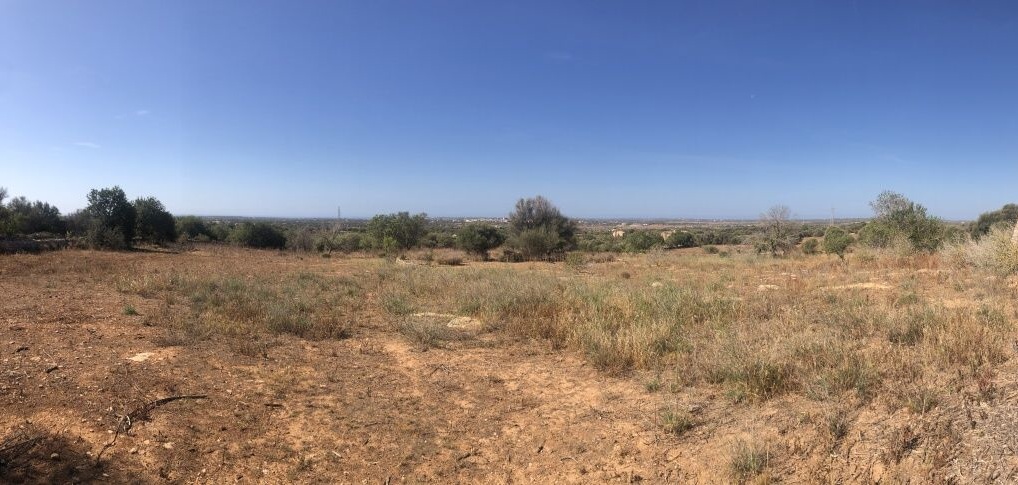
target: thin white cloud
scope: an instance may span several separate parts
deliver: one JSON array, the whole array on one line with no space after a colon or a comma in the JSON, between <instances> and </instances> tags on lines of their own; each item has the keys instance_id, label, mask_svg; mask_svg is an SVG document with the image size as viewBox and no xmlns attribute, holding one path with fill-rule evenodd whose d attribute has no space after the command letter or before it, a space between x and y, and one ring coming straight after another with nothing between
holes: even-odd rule
<instances>
[{"instance_id":1,"label":"thin white cloud","mask_svg":"<svg viewBox=\"0 0 1018 485\"><path fill-rule=\"evenodd\" d=\"M116 119L123 119L135 117L145 117L150 115L151 111L147 109L137 109L131 112L120 114L115 116Z\"/></svg>"},{"instance_id":2,"label":"thin white cloud","mask_svg":"<svg viewBox=\"0 0 1018 485\"><path fill-rule=\"evenodd\" d=\"M73 145L86 148L93 149L98 149L102 146L98 144L93 142L85 141L80 141L82 142L77 142L73 143Z\"/></svg>"}]
</instances>

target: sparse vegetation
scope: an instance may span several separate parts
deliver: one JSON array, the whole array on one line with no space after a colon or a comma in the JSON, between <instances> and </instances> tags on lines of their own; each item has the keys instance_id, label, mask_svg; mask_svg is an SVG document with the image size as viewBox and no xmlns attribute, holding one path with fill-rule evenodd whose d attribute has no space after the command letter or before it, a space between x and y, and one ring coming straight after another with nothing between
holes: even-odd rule
<instances>
[{"instance_id":1,"label":"sparse vegetation","mask_svg":"<svg viewBox=\"0 0 1018 485\"><path fill-rule=\"evenodd\" d=\"M729 463L729 467L732 475L738 482L745 482L763 473L766 468L770 465L771 459L771 451L768 446L754 441L749 441L739 440L735 445Z\"/></svg>"}]
</instances>

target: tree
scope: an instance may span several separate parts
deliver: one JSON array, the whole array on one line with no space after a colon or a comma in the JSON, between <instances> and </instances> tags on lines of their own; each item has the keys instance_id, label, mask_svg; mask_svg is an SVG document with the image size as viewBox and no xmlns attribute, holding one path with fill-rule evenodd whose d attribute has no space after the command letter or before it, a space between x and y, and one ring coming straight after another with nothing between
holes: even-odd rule
<instances>
[{"instance_id":1,"label":"tree","mask_svg":"<svg viewBox=\"0 0 1018 485\"><path fill-rule=\"evenodd\" d=\"M56 207L41 201L30 202L27 198L23 197L12 198L4 209L7 231L11 233L22 234L48 233L59 234L65 233L66 225L60 216L60 212Z\"/></svg>"},{"instance_id":2,"label":"tree","mask_svg":"<svg viewBox=\"0 0 1018 485\"><path fill-rule=\"evenodd\" d=\"M136 199L134 204L137 217L137 233L140 238L158 244L177 239L176 221L159 200L153 197Z\"/></svg>"},{"instance_id":3,"label":"tree","mask_svg":"<svg viewBox=\"0 0 1018 485\"><path fill-rule=\"evenodd\" d=\"M389 252L398 250L403 251L417 246L426 232L427 215L422 213L411 216L408 212L401 212L383 215L376 215L368 222L366 232L378 244L379 248Z\"/></svg>"},{"instance_id":4,"label":"tree","mask_svg":"<svg viewBox=\"0 0 1018 485\"><path fill-rule=\"evenodd\" d=\"M519 199L514 210L509 216L509 237L508 244L527 259L546 258L554 254L561 254L576 247L576 223L564 215L548 200L539 195L533 198Z\"/></svg>"},{"instance_id":5,"label":"tree","mask_svg":"<svg viewBox=\"0 0 1018 485\"><path fill-rule=\"evenodd\" d=\"M477 223L465 225L457 232L456 239L457 246L469 253L480 256L482 259L487 260L489 251L501 245L505 240L505 236L495 227L488 224Z\"/></svg>"},{"instance_id":6,"label":"tree","mask_svg":"<svg viewBox=\"0 0 1018 485\"><path fill-rule=\"evenodd\" d=\"M844 255L849 246L853 243L852 236L840 227L832 226L825 231L823 242L824 252L830 254L837 254L839 258L844 259Z\"/></svg>"},{"instance_id":7,"label":"tree","mask_svg":"<svg viewBox=\"0 0 1018 485\"><path fill-rule=\"evenodd\" d=\"M94 189L90 191L87 197L89 203L86 210L92 218L94 223L106 233L112 231L118 232L123 239L125 246L129 247L134 239L136 224L136 213L135 208L128 200L123 190L117 186L98 190Z\"/></svg>"},{"instance_id":8,"label":"tree","mask_svg":"<svg viewBox=\"0 0 1018 485\"><path fill-rule=\"evenodd\" d=\"M8 190L4 187L0 187L0 236L8 236L14 233L13 223L10 219L9 212L5 207L3 202L8 197Z\"/></svg>"},{"instance_id":9,"label":"tree","mask_svg":"<svg viewBox=\"0 0 1018 485\"><path fill-rule=\"evenodd\" d=\"M763 236L757 245L758 252L769 252L773 255L784 254L795 245L794 236L792 233L790 221L791 211L787 206L781 205L775 205L760 216L765 226L765 231Z\"/></svg>"},{"instance_id":10,"label":"tree","mask_svg":"<svg viewBox=\"0 0 1018 485\"><path fill-rule=\"evenodd\" d=\"M900 194L885 190L870 204L874 211L876 218L868 223L860 232L860 238L867 244L879 247L885 247L897 240L906 240L913 250L929 252L938 249L947 235L946 227L940 219L928 215L925 207L910 200Z\"/></svg>"},{"instance_id":11,"label":"tree","mask_svg":"<svg viewBox=\"0 0 1018 485\"><path fill-rule=\"evenodd\" d=\"M999 224L1007 224L1013 226L1018 220L1018 204L1005 204L1002 208L995 211L986 212L980 215L975 223L971 226L971 234L974 238L978 238L988 233L993 226Z\"/></svg>"}]
</instances>

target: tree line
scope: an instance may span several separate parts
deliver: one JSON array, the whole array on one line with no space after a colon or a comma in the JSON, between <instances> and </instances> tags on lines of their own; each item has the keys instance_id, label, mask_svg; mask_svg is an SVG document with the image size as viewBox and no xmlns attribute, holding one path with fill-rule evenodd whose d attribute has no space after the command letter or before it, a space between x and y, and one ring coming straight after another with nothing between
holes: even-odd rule
<instances>
[{"instance_id":1,"label":"tree line","mask_svg":"<svg viewBox=\"0 0 1018 485\"><path fill-rule=\"evenodd\" d=\"M562 259L567 251L616 252L641 252L656 248L675 248L737 244L750 244L757 252L781 256L798 249L807 254L825 252L843 257L853 244L879 248L902 247L915 251L933 252L946 243L966 237L978 239L998 225L1014 225L1018 219L1018 205L1008 204L997 210L984 213L964 230L929 214L925 207L896 192L884 191L870 204L875 216L867 222L844 225L801 224L791 221L791 212L786 206L776 206L763 213L759 225L669 231L633 230L618 238L606 231L579 231L577 224L543 196L519 199L502 227L487 223L470 223L454 229L436 228L427 215L402 212L375 215L359 230L313 232L304 227L288 230L267 222L246 222L238 224L211 223L194 216L174 217L156 197L142 197L130 200L119 186L89 191L86 208L65 216L54 206L42 201L30 201L24 197L9 198L8 190L0 187L0 237L26 236L75 238L82 246L103 249L125 249L139 243L163 244L176 241L218 241L258 248L293 249L326 252L375 251L393 256L414 248L456 247L485 260L493 249L502 248L502 259L513 261Z\"/></svg>"}]
</instances>

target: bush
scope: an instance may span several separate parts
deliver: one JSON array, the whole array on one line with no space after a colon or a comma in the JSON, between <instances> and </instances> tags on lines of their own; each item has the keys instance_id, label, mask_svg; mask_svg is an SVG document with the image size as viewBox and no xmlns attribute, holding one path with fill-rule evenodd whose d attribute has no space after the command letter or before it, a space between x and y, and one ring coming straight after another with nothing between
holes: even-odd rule
<instances>
[{"instance_id":1,"label":"bush","mask_svg":"<svg viewBox=\"0 0 1018 485\"><path fill-rule=\"evenodd\" d=\"M237 227L231 235L231 240L235 242L249 247L258 248L264 248L283 249L286 245L286 237L282 232L270 224L264 223L246 223Z\"/></svg>"},{"instance_id":2,"label":"bush","mask_svg":"<svg viewBox=\"0 0 1018 485\"><path fill-rule=\"evenodd\" d=\"M420 242L425 233L425 228L427 221L427 215L423 213L411 216L408 212L400 212L391 214L374 216L367 224L367 232L381 249L388 253L399 250L403 251L417 246Z\"/></svg>"},{"instance_id":3,"label":"bush","mask_svg":"<svg viewBox=\"0 0 1018 485\"><path fill-rule=\"evenodd\" d=\"M432 231L425 234L420 244L424 247L429 248L452 248L456 247L456 237L453 233L443 230L441 231Z\"/></svg>"},{"instance_id":4,"label":"bush","mask_svg":"<svg viewBox=\"0 0 1018 485\"><path fill-rule=\"evenodd\" d=\"M109 235L118 232L123 238L123 247L131 247L135 234L137 214L134 206L128 200L122 188L115 187L98 190L92 189L87 196L88 204L86 211L98 227L96 231L90 231L90 233ZM94 241L107 241L104 236Z\"/></svg>"},{"instance_id":5,"label":"bush","mask_svg":"<svg viewBox=\"0 0 1018 485\"><path fill-rule=\"evenodd\" d=\"M557 254L561 254L560 248L562 247L561 239L557 233L551 228L543 227L544 228L527 229L509 238L508 245L518 252L520 259L525 260L552 259L553 255Z\"/></svg>"},{"instance_id":6,"label":"bush","mask_svg":"<svg viewBox=\"0 0 1018 485\"><path fill-rule=\"evenodd\" d=\"M315 239L310 229L303 228L297 230L291 231L286 238L286 247L291 250L309 252L315 249Z\"/></svg>"},{"instance_id":7,"label":"bush","mask_svg":"<svg viewBox=\"0 0 1018 485\"><path fill-rule=\"evenodd\" d=\"M974 238L978 238L990 232L991 228L998 224L1005 223L1013 228L1018 220L1018 204L1006 204L1001 209L981 214L971 228L971 234Z\"/></svg>"},{"instance_id":8,"label":"bush","mask_svg":"<svg viewBox=\"0 0 1018 485\"><path fill-rule=\"evenodd\" d=\"M845 231L839 227L834 226L827 229L824 236L823 245L824 251L828 254L837 254L839 258L844 259L844 254L853 241L852 237Z\"/></svg>"},{"instance_id":9,"label":"bush","mask_svg":"<svg viewBox=\"0 0 1018 485\"><path fill-rule=\"evenodd\" d=\"M202 219L194 216L184 216L176 219L176 230L180 237L190 240L198 239L200 235L212 240L218 240L223 239L214 233Z\"/></svg>"},{"instance_id":10,"label":"bush","mask_svg":"<svg viewBox=\"0 0 1018 485\"><path fill-rule=\"evenodd\" d=\"M475 223L466 225L458 231L456 238L457 246L461 249L467 252L481 257L482 259L487 260L489 251L501 245L505 240L505 236L496 227L486 224Z\"/></svg>"},{"instance_id":11,"label":"bush","mask_svg":"<svg viewBox=\"0 0 1018 485\"><path fill-rule=\"evenodd\" d=\"M623 238L622 244L626 251L631 252L643 252L655 247L662 246L664 241L657 232L649 231L633 231L626 234Z\"/></svg>"},{"instance_id":12,"label":"bush","mask_svg":"<svg viewBox=\"0 0 1018 485\"><path fill-rule=\"evenodd\" d=\"M820 245L819 240L815 238L811 238L804 240L801 247L804 254L810 255L814 255L819 253Z\"/></svg>"},{"instance_id":13,"label":"bush","mask_svg":"<svg viewBox=\"0 0 1018 485\"><path fill-rule=\"evenodd\" d=\"M672 248L689 247L695 247L699 245L694 235L688 232L676 230L671 233L665 241L665 245Z\"/></svg>"},{"instance_id":14,"label":"bush","mask_svg":"<svg viewBox=\"0 0 1018 485\"><path fill-rule=\"evenodd\" d=\"M98 249L121 250L126 249L129 247L125 241L125 238L118 228L112 228L103 226L97 223L93 223L85 232L82 242L85 246L91 249Z\"/></svg>"},{"instance_id":15,"label":"bush","mask_svg":"<svg viewBox=\"0 0 1018 485\"><path fill-rule=\"evenodd\" d=\"M949 245L948 248L952 251L945 251L949 254L959 252L963 263L1006 276L1018 273L1018 245L1011 241L1012 229L1005 224L999 224L991 229L986 235L979 239L960 244Z\"/></svg>"},{"instance_id":16,"label":"bush","mask_svg":"<svg viewBox=\"0 0 1018 485\"><path fill-rule=\"evenodd\" d=\"M136 199L134 205L137 216L137 234L141 239L156 243L163 243L177 239L176 221L159 200L153 197Z\"/></svg>"}]
</instances>

